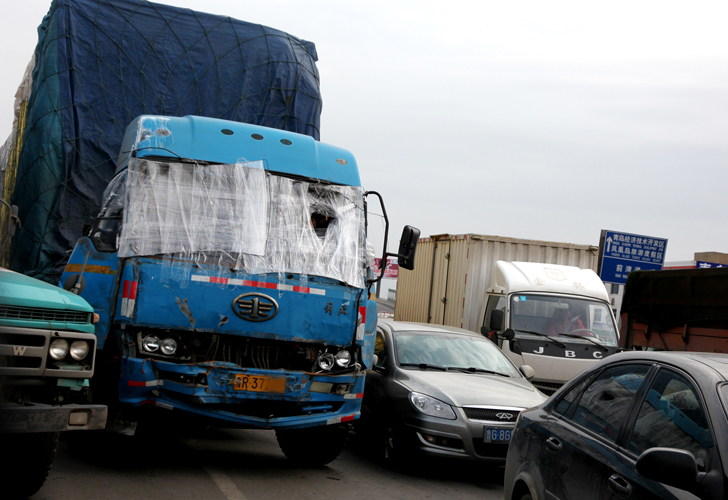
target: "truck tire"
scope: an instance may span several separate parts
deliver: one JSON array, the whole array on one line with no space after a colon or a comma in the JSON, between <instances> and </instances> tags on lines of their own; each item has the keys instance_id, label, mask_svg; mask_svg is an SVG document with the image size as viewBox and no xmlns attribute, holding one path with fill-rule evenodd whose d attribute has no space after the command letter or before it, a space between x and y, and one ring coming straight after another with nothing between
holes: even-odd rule
<instances>
[{"instance_id":1,"label":"truck tire","mask_svg":"<svg viewBox=\"0 0 728 500\"><path fill-rule=\"evenodd\" d=\"M287 430L276 430L276 436L280 448L289 460L302 464L316 466L322 466L336 459L345 446L348 436L348 425L335 425L333 426L321 426L301 429Z\"/></svg>"},{"instance_id":2,"label":"truck tire","mask_svg":"<svg viewBox=\"0 0 728 500\"><path fill-rule=\"evenodd\" d=\"M51 468L58 446L59 433L37 433L3 434L1 438L3 445L3 452L0 456L0 482L8 499L15 499L26 498L39 490L45 481Z\"/></svg>"}]
</instances>

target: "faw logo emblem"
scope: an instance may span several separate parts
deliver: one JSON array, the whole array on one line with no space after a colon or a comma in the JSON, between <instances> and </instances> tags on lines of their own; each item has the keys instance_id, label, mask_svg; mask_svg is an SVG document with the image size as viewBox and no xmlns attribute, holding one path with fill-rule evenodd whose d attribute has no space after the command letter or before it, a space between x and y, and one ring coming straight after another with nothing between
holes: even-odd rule
<instances>
[{"instance_id":1,"label":"faw logo emblem","mask_svg":"<svg viewBox=\"0 0 728 500\"><path fill-rule=\"evenodd\" d=\"M236 315L248 321L259 322L272 319L278 312L279 308L277 302L272 298L264 294L258 293L247 293L236 297L232 303L232 307Z\"/></svg>"},{"instance_id":2,"label":"faw logo emblem","mask_svg":"<svg viewBox=\"0 0 728 500\"><path fill-rule=\"evenodd\" d=\"M501 412L496 414L496 417L501 420L509 420L513 418L513 415L514 414Z\"/></svg>"},{"instance_id":3,"label":"faw logo emblem","mask_svg":"<svg viewBox=\"0 0 728 500\"><path fill-rule=\"evenodd\" d=\"M27 346L13 346L13 354L16 356L22 356L24 355L27 348Z\"/></svg>"}]
</instances>

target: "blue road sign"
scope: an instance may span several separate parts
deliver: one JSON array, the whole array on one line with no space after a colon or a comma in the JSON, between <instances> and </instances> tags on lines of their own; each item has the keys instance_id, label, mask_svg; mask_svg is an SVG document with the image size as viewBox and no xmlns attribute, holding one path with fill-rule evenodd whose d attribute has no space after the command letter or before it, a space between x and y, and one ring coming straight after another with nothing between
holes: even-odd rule
<instances>
[{"instance_id":1,"label":"blue road sign","mask_svg":"<svg viewBox=\"0 0 728 500\"><path fill-rule=\"evenodd\" d=\"M603 230L600 241L600 278L605 282L624 284L630 272L640 270L660 270L663 266L667 243L667 239Z\"/></svg>"},{"instance_id":2,"label":"blue road sign","mask_svg":"<svg viewBox=\"0 0 728 500\"><path fill-rule=\"evenodd\" d=\"M717 268L728 267L728 265L716 263L712 263L703 261L696 261L696 266L694 266L698 269L711 268Z\"/></svg>"}]
</instances>

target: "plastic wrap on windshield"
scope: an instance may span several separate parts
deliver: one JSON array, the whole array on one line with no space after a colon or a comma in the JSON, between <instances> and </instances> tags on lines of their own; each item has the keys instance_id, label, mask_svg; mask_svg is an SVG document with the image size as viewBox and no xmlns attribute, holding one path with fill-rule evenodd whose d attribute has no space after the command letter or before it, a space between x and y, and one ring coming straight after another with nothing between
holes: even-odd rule
<instances>
[{"instance_id":1,"label":"plastic wrap on windshield","mask_svg":"<svg viewBox=\"0 0 728 500\"><path fill-rule=\"evenodd\" d=\"M119 255L125 257L136 255L178 254L190 256L200 252L221 251L236 254L264 254L266 239L265 213L267 206L267 195L265 175L261 162L233 165L200 165L185 163L165 163L140 160L131 163L128 178L126 208Z\"/></svg>"},{"instance_id":2,"label":"plastic wrap on windshield","mask_svg":"<svg viewBox=\"0 0 728 500\"><path fill-rule=\"evenodd\" d=\"M120 240L119 256L123 257L151 255L169 255L193 260L202 266L218 266L255 274L276 273L293 273L328 277L359 287L364 287L366 256L364 241L363 196L361 188L318 184L286 178L266 173L261 162L240 163L236 165L203 165L132 160L129 167L123 228Z\"/></svg>"},{"instance_id":3,"label":"plastic wrap on windshield","mask_svg":"<svg viewBox=\"0 0 728 500\"><path fill-rule=\"evenodd\" d=\"M123 213L126 192L127 176L127 170L125 170L114 177L107 187L104 192L101 210L98 216L100 218L120 217Z\"/></svg>"}]
</instances>

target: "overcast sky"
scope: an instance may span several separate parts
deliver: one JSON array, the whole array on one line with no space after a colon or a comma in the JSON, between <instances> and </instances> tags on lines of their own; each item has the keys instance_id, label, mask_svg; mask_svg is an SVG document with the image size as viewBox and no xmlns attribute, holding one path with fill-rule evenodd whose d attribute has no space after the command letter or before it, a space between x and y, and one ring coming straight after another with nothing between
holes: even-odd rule
<instances>
[{"instance_id":1,"label":"overcast sky","mask_svg":"<svg viewBox=\"0 0 728 500\"><path fill-rule=\"evenodd\" d=\"M323 103L320 140L351 150L357 156L364 188L383 194L391 221L390 250L395 250L401 227L409 223L421 229L423 235L473 233L597 245L602 228L668 239L667 261L692 260L695 251L728 251L726 192L728 185L728 4L724 2L630 1L593 2L533 1L327 1L165 0L161 2L275 27L317 44ZM0 138L10 134L14 94L37 41L37 28L50 5L50 0L26 0L7 4L0 25L3 74L0 80Z\"/></svg>"}]
</instances>

